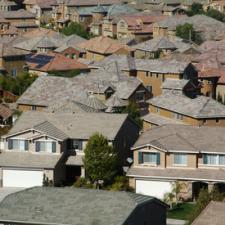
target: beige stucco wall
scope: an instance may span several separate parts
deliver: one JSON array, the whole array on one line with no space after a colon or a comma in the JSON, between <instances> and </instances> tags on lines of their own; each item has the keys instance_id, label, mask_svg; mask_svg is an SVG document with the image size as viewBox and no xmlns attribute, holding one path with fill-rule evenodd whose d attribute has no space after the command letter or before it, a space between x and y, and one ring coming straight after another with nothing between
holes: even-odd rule
<instances>
[{"instance_id":1,"label":"beige stucco wall","mask_svg":"<svg viewBox=\"0 0 225 225\"><path fill-rule=\"evenodd\" d=\"M56 142L56 153L51 153L53 154L57 154L61 153L61 144L59 142L48 137L41 137L34 140L30 140L28 146L28 152L35 153L36 145L36 141L51 141ZM36 136L40 134L41 133L33 131L29 131L27 132L10 137L10 139L22 139L24 140L29 139ZM4 139L4 150L15 151L17 150L9 150L8 147L8 139ZM46 154L44 153L38 153L41 154Z\"/></svg>"}]
</instances>

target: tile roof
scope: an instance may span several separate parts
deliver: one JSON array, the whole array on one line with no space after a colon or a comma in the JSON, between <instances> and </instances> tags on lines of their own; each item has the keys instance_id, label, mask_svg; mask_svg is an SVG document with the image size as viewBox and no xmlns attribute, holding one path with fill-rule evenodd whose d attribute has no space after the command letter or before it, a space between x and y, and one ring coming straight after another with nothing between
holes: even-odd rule
<instances>
[{"instance_id":1,"label":"tile roof","mask_svg":"<svg viewBox=\"0 0 225 225\"><path fill-rule=\"evenodd\" d=\"M78 47L82 48L86 50L102 54L111 54L115 53L119 50L121 49L125 49L128 51L132 51L132 48L124 44L122 44L118 41L110 38L108 37L99 36L78 44Z\"/></svg>"},{"instance_id":2,"label":"tile roof","mask_svg":"<svg viewBox=\"0 0 225 225\"><path fill-rule=\"evenodd\" d=\"M151 168L138 168L132 167L127 171L127 176L136 177L144 177L162 179L164 180L167 179L171 181L171 179L178 180L189 180L194 181L192 180L201 181L216 181L223 182L225 181L224 176L224 170L222 169L199 169L201 168L193 169L189 168L189 169L172 169L164 168L166 169L159 168L161 169Z\"/></svg>"},{"instance_id":3,"label":"tile roof","mask_svg":"<svg viewBox=\"0 0 225 225\"><path fill-rule=\"evenodd\" d=\"M90 225L94 224L103 225L107 224L116 225L125 223L139 205L150 204L153 202L165 207L167 207L166 204L152 197L143 195L125 192L113 192L101 190L75 188L67 187L63 188L43 187L35 187L37 188L32 188L9 195L0 203L0 221L8 221L21 222L24 224L32 223L51 224L83 224ZM26 202L26 204L21 204L21 202Z\"/></svg>"},{"instance_id":4,"label":"tile roof","mask_svg":"<svg viewBox=\"0 0 225 225\"><path fill-rule=\"evenodd\" d=\"M167 125L160 126L149 130L142 133L137 141L134 146L134 148L146 145L151 144L167 151L178 151L176 152L182 151L201 152L221 153L225 154L224 143L225 145L225 140L223 137L223 133L225 130L225 128L221 127L209 127L205 126L200 127L187 125L177 124L165 124Z\"/></svg>"},{"instance_id":5,"label":"tile roof","mask_svg":"<svg viewBox=\"0 0 225 225\"><path fill-rule=\"evenodd\" d=\"M177 93L172 93L172 91L168 91L170 92L166 92L161 95L157 96L152 99L148 100L150 104L160 108L166 109L170 111L178 113L195 118L225 118L225 107L224 105L209 97L203 96L196 96L196 97L192 99L179 92Z\"/></svg>"},{"instance_id":6,"label":"tile roof","mask_svg":"<svg viewBox=\"0 0 225 225\"><path fill-rule=\"evenodd\" d=\"M34 128L34 130L37 125L41 132L45 133L53 137L61 139L67 139L68 137L74 139L82 139L86 140L90 138L90 136L97 132L101 133L109 139L107 140L114 140L118 132L123 124L126 120L128 116L127 114L119 114L97 113L54 113L40 112L30 111L28 112L24 112L19 118L8 134L11 135L21 131Z\"/></svg>"},{"instance_id":7,"label":"tile roof","mask_svg":"<svg viewBox=\"0 0 225 225\"><path fill-rule=\"evenodd\" d=\"M50 154L35 154L28 152L18 152L2 151L0 155L0 165L3 167L12 166L10 167L30 168L40 168L53 169L59 160L61 156L62 155Z\"/></svg>"},{"instance_id":8,"label":"tile roof","mask_svg":"<svg viewBox=\"0 0 225 225\"><path fill-rule=\"evenodd\" d=\"M4 57L19 56L23 56L27 55L27 52L24 51L16 48L12 46L8 43L0 43L0 57Z\"/></svg>"},{"instance_id":9,"label":"tile roof","mask_svg":"<svg viewBox=\"0 0 225 225\"><path fill-rule=\"evenodd\" d=\"M4 12L6 11L1 12L2 16L6 19L28 19L32 18L35 19L36 17L36 15L27 11L28 10L20 9L16 11L10 11Z\"/></svg>"},{"instance_id":10,"label":"tile roof","mask_svg":"<svg viewBox=\"0 0 225 225\"><path fill-rule=\"evenodd\" d=\"M154 124L158 126L169 124L185 124L181 121L179 121L175 119L169 118L152 113L150 113L142 117L143 120L152 123L150 124Z\"/></svg>"},{"instance_id":11,"label":"tile roof","mask_svg":"<svg viewBox=\"0 0 225 225\"><path fill-rule=\"evenodd\" d=\"M0 116L4 119L2 120L7 120L8 118L12 116L13 113L11 109L6 106L2 104L0 104Z\"/></svg>"},{"instance_id":12,"label":"tile roof","mask_svg":"<svg viewBox=\"0 0 225 225\"><path fill-rule=\"evenodd\" d=\"M26 62L29 67L30 70L42 71L46 72L57 71L79 70L83 70L88 69L88 66L82 63L75 59L68 58L65 56L61 54L51 53L38 53L36 54L30 54L26 56Z\"/></svg>"},{"instance_id":13,"label":"tile roof","mask_svg":"<svg viewBox=\"0 0 225 225\"><path fill-rule=\"evenodd\" d=\"M217 225L221 225L225 224L225 202L221 202L211 201L200 214L193 222L191 225L212 225L210 224Z\"/></svg>"}]
</instances>

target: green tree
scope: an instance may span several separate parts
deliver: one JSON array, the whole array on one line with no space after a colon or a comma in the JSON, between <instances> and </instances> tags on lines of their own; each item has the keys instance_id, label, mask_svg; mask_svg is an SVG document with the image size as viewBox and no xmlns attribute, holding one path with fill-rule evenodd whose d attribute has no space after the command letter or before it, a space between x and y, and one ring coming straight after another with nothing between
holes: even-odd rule
<instances>
[{"instance_id":1,"label":"green tree","mask_svg":"<svg viewBox=\"0 0 225 225\"><path fill-rule=\"evenodd\" d=\"M194 3L191 5L191 9L188 11L187 12L188 17L189 16L193 16L197 14L204 14L204 12L202 4L198 3Z\"/></svg>"},{"instance_id":2,"label":"green tree","mask_svg":"<svg viewBox=\"0 0 225 225\"><path fill-rule=\"evenodd\" d=\"M201 44L202 42L202 40L200 34L197 33L194 29L193 25L189 23L184 23L186 24L178 25L176 28L176 36L182 38L182 39L192 41L196 43L197 44Z\"/></svg>"},{"instance_id":3,"label":"green tree","mask_svg":"<svg viewBox=\"0 0 225 225\"><path fill-rule=\"evenodd\" d=\"M140 111L140 110L137 104L133 102L130 102L126 108L124 109L122 113L128 113L131 118L141 127L143 126L143 122L141 118Z\"/></svg>"},{"instance_id":4,"label":"green tree","mask_svg":"<svg viewBox=\"0 0 225 225\"><path fill-rule=\"evenodd\" d=\"M107 138L102 135L103 134L96 133L95 134L91 136L86 146L85 151L84 149L85 155L83 160L84 162L84 166L87 176L93 183L97 183L97 186L100 180L104 181L104 183L109 182L111 181L113 177L117 172L117 155L115 151L111 145L109 145Z\"/></svg>"},{"instance_id":5,"label":"green tree","mask_svg":"<svg viewBox=\"0 0 225 225\"><path fill-rule=\"evenodd\" d=\"M206 15L219 21L224 22L225 22L225 17L224 13L221 13L220 11L213 9L209 9L206 13Z\"/></svg>"},{"instance_id":6,"label":"green tree","mask_svg":"<svg viewBox=\"0 0 225 225\"><path fill-rule=\"evenodd\" d=\"M206 189L202 189L199 194L198 198L196 202L195 208L194 208L193 212L190 217L187 224L188 225L192 224L192 223L195 219L209 203L211 201L223 201L224 197L224 193L220 193L218 189L216 188L215 188L209 193L210 192Z\"/></svg>"},{"instance_id":7,"label":"green tree","mask_svg":"<svg viewBox=\"0 0 225 225\"><path fill-rule=\"evenodd\" d=\"M88 33L83 25L76 22L71 22L68 26L63 28L63 29L60 30L60 32L67 36L75 34L82 37L86 39L90 39L92 36L92 35Z\"/></svg>"},{"instance_id":8,"label":"green tree","mask_svg":"<svg viewBox=\"0 0 225 225\"><path fill-rule=\"evenodd\" d=\"M0 85L3 89L11 92L16 95L21 95L34 81L37 77L36 75L32 75L28 73L23 73L25 74L21 74L15 77L9 76L0 76Z\"/></svg>"}]
</instances>

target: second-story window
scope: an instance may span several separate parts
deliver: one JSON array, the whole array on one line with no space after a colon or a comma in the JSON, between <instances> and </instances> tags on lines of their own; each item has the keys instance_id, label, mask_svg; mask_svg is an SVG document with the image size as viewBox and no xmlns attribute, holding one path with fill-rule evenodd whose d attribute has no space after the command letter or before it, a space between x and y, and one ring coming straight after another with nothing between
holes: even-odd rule
<instances>
[{"instance_id":1,"label":"second-story window","mask_svg":"<svg viewBox=\"0 0 225 225\"><path fill-rule=\"evenodd\" d=\"M187 165L187 154L175 153L174 156L174 164L177 165Z\"/></svg>"},{"instance_id":2,"label":"second-story window","mask_svg":"<svg viewBox=\"0 0 225 225\"><path fill-rule=\"evenodd\" d=\"M40 152L55 153L56 151L56 142L50 141L36 141L36 152Z\"/></svg>"},{"instance_id":3,"label":"second-story window","mask_svg":"<svg viewBox=\"0 0 225 225\"><path fill-rule=\"evenodd\" d=\"M203 164L208 165L225 165L225 155L209 154L203 154Z\"/></svg>"},{"instance_id":4,"label":"second-story window","mask_svg":"<svg viewBox=\"0 0 225 225\"><path fill-rule=\"evenodd\" d=\"M9 139L8 142L8 149L10 150L14 150L27 151L28 149L28 142L27 140L15 139Z\"/></svg>"},{"instance_id":5,"label":"second-story window","mask_svg":"<svg viewBox=\"0 0 225 225\"><path fill-rule=\"evenodd\" d=\"M139 152L138 154L138 158L139 164L160 164L160 153L144 152Z\"/></svg>"}]
</instances>

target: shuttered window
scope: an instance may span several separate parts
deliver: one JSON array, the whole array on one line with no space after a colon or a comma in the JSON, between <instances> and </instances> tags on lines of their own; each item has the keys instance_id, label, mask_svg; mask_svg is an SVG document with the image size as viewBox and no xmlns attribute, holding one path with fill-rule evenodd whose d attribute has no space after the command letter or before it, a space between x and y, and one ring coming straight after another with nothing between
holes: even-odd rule
<instances>
[{"instance_id":1,"label":"shuttered window","mask_svg":"<svg viewBox=\"0 0 225 225\"><path fill-rule=\"evenodd\" d=\"M160 153L143 152L142 152L139 152L138 155L138 160L139 164L155 164L159 165L160 163Z\"/></svg>"},{"instance_id":2,"label":"shuttered window","mask_svg":"<svg viewBox=\"0 0 225 225\"><path fill-rule=\"evenodd\" d=\"M29 144L27 140L15 139L9 139L8 142L8 149L10 150L14 150L27 151L28 149L28 144Z\"/></svg>"},{"instance_id":3,"label":"shuttered window","mask_svg":"<svg viewBox=\"0 0 225 225\"><path fill-rule=\"evenodd\" d=\"M55 153L56 151L56 142L48 141L36 141L36 152L40 152Z\"/></svg>"}]
</instances>

